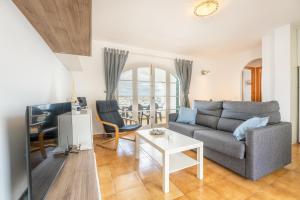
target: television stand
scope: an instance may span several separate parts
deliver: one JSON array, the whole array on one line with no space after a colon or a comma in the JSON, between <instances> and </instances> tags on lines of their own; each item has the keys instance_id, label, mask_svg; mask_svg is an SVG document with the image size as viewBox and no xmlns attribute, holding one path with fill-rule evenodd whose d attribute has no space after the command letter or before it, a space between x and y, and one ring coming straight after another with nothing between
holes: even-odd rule
<instances>
[{"instance_id":1,"label":"television stand","mask_svg":"<svg viewBox=\"0 0 300 200\"><path fill-rule=\"evenodd\" d=\"M98 179L96 163L94 150L86 150L78 152L80 153L76 154L69 154L65 162L63 167L60 172L55 179L50 188L44 200L62 199L71 200L99 200L100 198L99 182Z\"/></svg>"}]
</instances>

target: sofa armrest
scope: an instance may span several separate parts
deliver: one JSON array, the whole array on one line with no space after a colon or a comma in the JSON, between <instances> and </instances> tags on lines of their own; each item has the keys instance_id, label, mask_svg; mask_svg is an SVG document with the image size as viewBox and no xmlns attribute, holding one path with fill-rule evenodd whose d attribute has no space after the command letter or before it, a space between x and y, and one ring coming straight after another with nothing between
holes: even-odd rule
<instances>
[{"instance_id":1,"label":"sofa armrest","mask_svg":"<svg viewBox=\"0 0 300 200\"><path fill-rule=\"evenodd\" d=\"M170 113L169 116L169 121L172 122L176 122L178 115L178 113Z\"/></svg>"},{"instance_id":2,"label":"sofa armrest","mask_svg":"<svg viewBox=\"0 0 300 200\"><path fill-rule=\"evenodd\" d=\"M285 122L280 123L250 130L246 134L246 176L251 179L255 180L280 168L290 163L291 161L291 123Z\"/></svg>"}]
</instances>

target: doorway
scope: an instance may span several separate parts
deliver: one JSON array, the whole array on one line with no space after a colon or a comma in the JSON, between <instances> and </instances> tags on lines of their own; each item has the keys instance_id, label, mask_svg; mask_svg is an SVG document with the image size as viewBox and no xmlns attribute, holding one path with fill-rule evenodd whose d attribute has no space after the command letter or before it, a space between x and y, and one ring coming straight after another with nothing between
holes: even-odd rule
<instances>
[{"instance_id":1,"label":"doorway","mask_svg":"<svg viewBox=\"0 0 300 200\"><path fill-rule=\"evenodd\" d=\"M247 64L244 68L242 72L242 100L245 101L261 102L262 100L262 59L255 59Z\"/></svg>"}]
</instances>

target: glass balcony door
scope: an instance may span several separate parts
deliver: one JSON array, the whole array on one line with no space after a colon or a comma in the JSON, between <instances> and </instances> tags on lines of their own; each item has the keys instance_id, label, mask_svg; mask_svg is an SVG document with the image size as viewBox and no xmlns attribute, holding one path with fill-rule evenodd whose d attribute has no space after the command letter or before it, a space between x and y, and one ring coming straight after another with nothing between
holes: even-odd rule
<instances>
[{"instance_id":1,"label":"glass balcony door","mask_svg":"<svg viewBox=\"0 0 300 200\"><path fill-rule=\"evenodd\" d=\"M167 71L153 66L146 66L131 69L122 73L119 84L118 95L119 105L121 109L121 113L124 118L126 123L130 123L130 119L134 119L140 123L145 128L164 126L167 122L169 113L176 112L179 106L179 85L177 78Z\"/></svg>"},{"instance_id":2,"label":"glass balcony door","mask_svg":"<svg viewBox=\"0 0 300 200\"><path fill-rule=\"evenodd\" d=\"M152 68L150 67L139 67L141 68L137 68L137 100L138 104L136 105L137 107L138 112L137 114L139 122L142 126L147 128L151 127L152 121L152 104L153 94L152 73Z\"/></svg>"},{"instance_id":3,"label":"glass balcony door","mask_svg":"<svg viewBox=\"0 0 300 200\"><path fill-rule=\"evenodd\" d=\"M151 123L155 126L163 124L166 124L167 112L167 108L169 108L169 103L167 100L168 95L167 94L168 87L167 83L169 78L169 73L166 72L166 71L159 68L155 68L154 71L154 95L153 100L154 98L154 103L152 106L153 110L152 115L153 122Z\"/></svg>"},{"instance_id":4,"label":"glass balcony door","mask_svg":"<svg viewBox=\"0 0 300 200\"><path fill-rule=\"evenodd\" d=\"M133 92L134 80L133 71L131 70L127 70L129 71L124 71L121 75L118 88L118 102L120 109L120 113L126 124L128 124L133 120L136 118L134 113L135 113L133 109L134 109L134 96Z\"/></svg>"}]
</instances>

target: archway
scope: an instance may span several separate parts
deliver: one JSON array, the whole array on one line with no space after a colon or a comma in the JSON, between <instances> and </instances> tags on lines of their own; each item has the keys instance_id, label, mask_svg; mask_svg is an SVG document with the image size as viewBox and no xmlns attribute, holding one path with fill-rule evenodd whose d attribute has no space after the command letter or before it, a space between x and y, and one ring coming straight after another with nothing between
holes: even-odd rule
<instances>
[{"instance_id":1,"label":"archway","mask_svg":"<svg viewBox=\"0 0 300 200\"><path fill-rule=\"evenodd\" d=\"M262 100L262 58L258 58L251 61L246 65L242 71L242 100L245 101L250 101L261 102Z\"/></svg>"}]
</instances>

